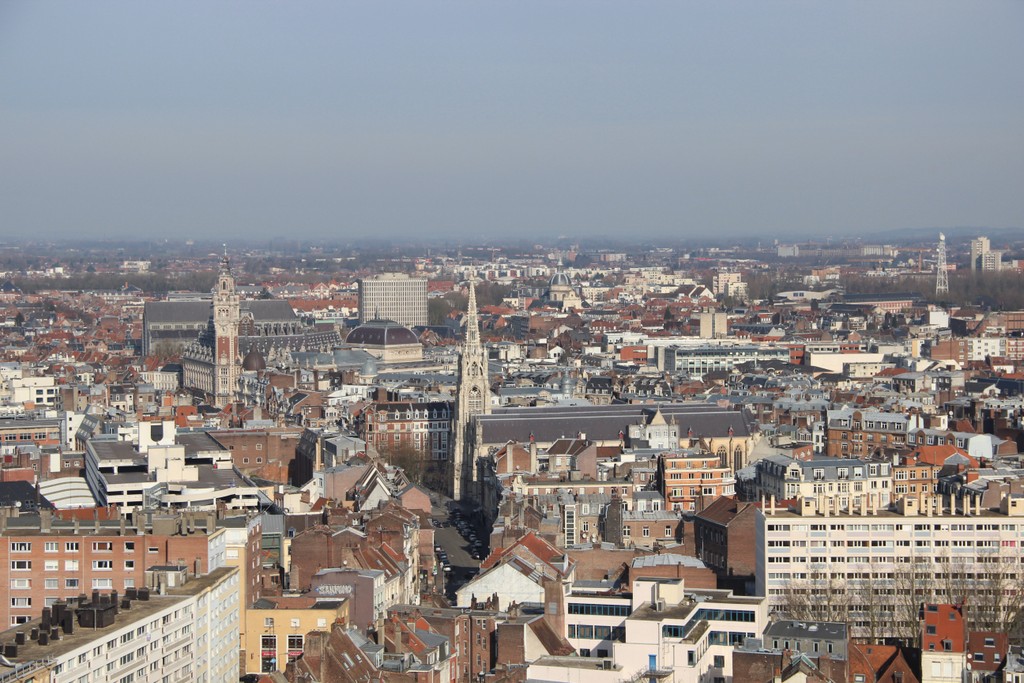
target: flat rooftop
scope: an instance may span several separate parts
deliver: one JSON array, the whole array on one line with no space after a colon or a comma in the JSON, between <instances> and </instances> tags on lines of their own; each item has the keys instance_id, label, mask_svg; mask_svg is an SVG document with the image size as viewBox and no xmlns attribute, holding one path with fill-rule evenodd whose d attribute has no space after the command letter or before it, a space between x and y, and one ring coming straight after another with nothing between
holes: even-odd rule
<instances>
[{"instance_id":1,"label":"flat rooftop","mask_svg":"<svg viewBox=\"0 0 1024 683\"><path fill-rule=\"evenodd\" d=\"M21 664L44 659L55 659L84 646L102 637L104 632L111 632L137 622L148 620L155 614L168 607L180 602L209 588L237 569L232 567L223 567L201 577L191 579L182 586L168 589L166 595L161 596L152 591L149 601L136 600L132 601L130 610L119 609L113 626L100 629L85 628L79 627L76 620L74 633L68 635L61 632L60 639L43 646L27 639L28 634L32 627L39 627L42 619L36 619L28 623L19 625L0 633L0 644L9 644L14 642L16 633L21 631L26 633L26 645L18 647L18 656L9 659L17 664ZM121 593L118 601L125 596Z\"/></svg>"}]
</instances>

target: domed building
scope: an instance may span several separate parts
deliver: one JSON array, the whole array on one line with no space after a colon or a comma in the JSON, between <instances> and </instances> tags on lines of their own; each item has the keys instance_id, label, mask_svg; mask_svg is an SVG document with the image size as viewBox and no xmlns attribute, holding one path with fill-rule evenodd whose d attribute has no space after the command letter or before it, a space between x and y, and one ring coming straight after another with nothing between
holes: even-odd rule
<instances>
[{"instance_id":1,"label":"domed building","mask_svg":"<svg viewBox=\"0 0 1024 683\"><path fill-rule=\"evenodd\" d=\"M258 372L266 370L266 360L257 348L252 348L246 355L242 362L242 372Z\"/></svg>"},{"instance_id":2,"label":"domed building","mask_svg":"<svg viewBox=\"0 0 1024 683\"><path fill-rule=\"evenodd\" d=\"M582 300L575 288L574 288L568 275L559 270L554 273L549 282L549 287L545 299L547 303L560 307L563 311L582 307Z\"/></svg>"},{"instance_id":3,"label":"domed building","mask_svg":"<svg viewBox=\"0 0 1024 683\"><path fill-rule=\"evenodd\" d=\"M346 339L344 347L362 349L385 363L419 362L423 360L423 347L415 333L410 329L391 320L369 320L352 330Z\"/></svg>"}]
</instances>

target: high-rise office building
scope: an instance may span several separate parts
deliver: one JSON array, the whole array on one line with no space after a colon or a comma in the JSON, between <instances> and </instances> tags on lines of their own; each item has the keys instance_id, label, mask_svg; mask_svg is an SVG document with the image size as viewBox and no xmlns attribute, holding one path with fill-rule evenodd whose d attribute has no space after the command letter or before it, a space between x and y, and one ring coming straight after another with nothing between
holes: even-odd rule
<instances>
[{"instance_id":1,"label":"high-rise office building","mask_svg":"<svg viewBox=\"0 0 1024 683\"><path fill-rule=\"evenodd\" d=\"M971 240L971 271L996 271L1001 270L1003 250L992 250L989 238L985 237L979 237Z\"/></svg>"},{"instance_id":2,"label":"high-rise office building","mask_svg":"<svg viewBox=\"0 0 1024 683\"><path fill-rule=\"evenodd\" d=\"M988 237L979 237L972 240L970 249L971 257L971 270L979 270L979 260L981 256L989 251L990 247L990 243Z\"/></svg>"},{"instance_id":3,"label":"high-rise office building","mask_svg":"<svg viewBox=\"0 0 1024 683\"><path fill-rule=\"evenodd\" d=\"M405 326L422 326L428 324L427 309L427 281L423 278L411 277L404 274L381 274L359 280L359 324L372 320L387 319Z\"/></svg>"}]
</instances>

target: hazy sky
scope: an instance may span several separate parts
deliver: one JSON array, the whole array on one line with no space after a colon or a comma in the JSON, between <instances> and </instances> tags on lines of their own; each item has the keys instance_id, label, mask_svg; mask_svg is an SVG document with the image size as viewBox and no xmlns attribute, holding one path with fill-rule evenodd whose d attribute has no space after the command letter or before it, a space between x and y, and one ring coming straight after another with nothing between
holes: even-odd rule
<instances>
[{"instance_id":1,"label":"hazy sky","mask_svg":"<svg viewBox=\"0 0 1024 683\"><path fill-rule=\"evenodd\" d=\"M35 236L302 236L448 236L471 240L560 234L677 236L738 235L826 235L927 226L1024 226L1024 1L683 2L513 1L141 2L3 0L0 11L0 238Z\"/></svg>"}]
</instances>

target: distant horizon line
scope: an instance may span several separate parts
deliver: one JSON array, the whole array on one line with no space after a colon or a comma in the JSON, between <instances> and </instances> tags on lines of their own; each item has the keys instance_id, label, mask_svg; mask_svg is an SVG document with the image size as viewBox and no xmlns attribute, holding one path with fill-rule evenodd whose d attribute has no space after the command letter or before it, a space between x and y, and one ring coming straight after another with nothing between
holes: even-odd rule
<instances>
[{"instance_id":1,"label":"distant horizon line","mask_svg":"<svg viewBox=\"0 0 1024 683\"><path fill-rule=\"evenodd\" d=\"M229 251L238 252L240 244L247 244L249 249L270 248L284 246L310 248L324 247L363 248L425 247L454 248L490 248L534 246L564 248L575 246L590 248L653 248L664 247L695 250L710 247L770 247L777 242L781 244L841 244L868 240L886 244L917 243L939 239L939 234L944 233L947 241L995 235L1005 238L1017 233L1024 239L1024 227L960 226L937 226L918 228L899 228L846 233L842 235L810 235L795 233L752 233L722 236L714 240L705 234L698 237L653 235L640 240L608 235L579 235L567 234L539 236L522 235L516 238L494 236L459 237L389 236L350 238L315 236L298 238L281 235L255 237L251 236L224 234L215 239L199 237L181 236L174 239L113 233L101 236L42 239L23 236L0 236L0 249L34 245L74 248L103 245L108 246L113 242L129 247L152 245L175 245L205 248L215 246L220 250L226 242Z\"/></svg>"}]
</instances>

